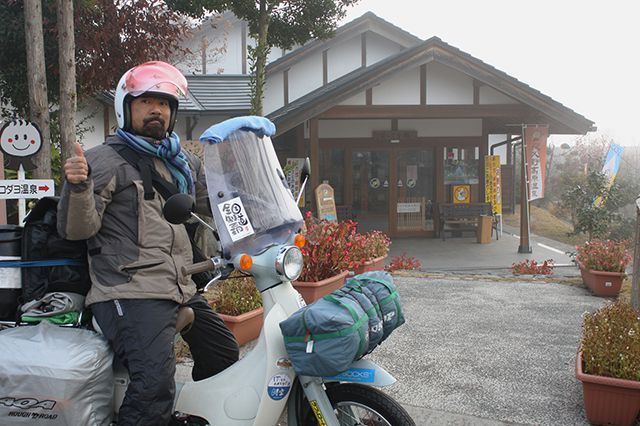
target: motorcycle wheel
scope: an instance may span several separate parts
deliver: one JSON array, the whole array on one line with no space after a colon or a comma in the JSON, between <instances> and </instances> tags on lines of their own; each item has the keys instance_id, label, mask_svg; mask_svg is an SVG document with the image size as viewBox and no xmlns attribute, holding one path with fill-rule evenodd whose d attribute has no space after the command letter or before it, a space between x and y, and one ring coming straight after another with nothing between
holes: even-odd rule
<instances>
[{"instance_id":1,"label":"motorcycle wheel","mask_svg":"<svg viewBox=\"0 0 640 426\"><path fill-rule=\"evenodd\" d=\"M415 426L415 423L403 407L388 395L373 387L350 383L340 384L336 383L327 385L326 392L341 425L358 426ZM318 426L318 422L305 397L305 403L298 417L298 425Z\"/></svg>"}]
</instances>

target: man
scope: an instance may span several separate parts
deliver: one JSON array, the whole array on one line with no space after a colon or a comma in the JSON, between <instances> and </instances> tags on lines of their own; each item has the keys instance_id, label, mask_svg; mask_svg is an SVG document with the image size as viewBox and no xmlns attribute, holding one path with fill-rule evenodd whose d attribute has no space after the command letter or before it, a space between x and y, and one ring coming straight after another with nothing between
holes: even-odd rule
<instances>
[{"instance_id":1,"label":"man","mask_svg":"<svg viewBox=\"0 0 640 426\"><path fill-rule=\"evenodd\" d=\"M178 308L184 304L194 309L195 321L182 336L189 346L194 359L193 378L199 380L220 372L238 360L238 347L234 337L196 289L194 282L179 273L182 266L192 263L192 247L184 225L171 225L162 215L163 197L146 187L141 172L117 151L125 145L149 162L164 179L175 184L180 191L195 196L197 212L211 215L203 169L198 158L181 150L178 136L173 132L179 99L187 93L187 81L177 69L167 63L156 61L134 67L123 75L116 89L115 108L119 129L105 143L84 153L77 143L74 156L65 162L64 169L66 179L58 209L58 229L61 235L72 240L87 239L92 286L86 299L103 333L112 346L117 357L128 369L131 380L119 413L118 425L163 425L169 423L175 391L175 358L173 346ZM273 132L273 124L266 119L251 117L252 129L266 135Z\"/></svg>"}]
</instances>

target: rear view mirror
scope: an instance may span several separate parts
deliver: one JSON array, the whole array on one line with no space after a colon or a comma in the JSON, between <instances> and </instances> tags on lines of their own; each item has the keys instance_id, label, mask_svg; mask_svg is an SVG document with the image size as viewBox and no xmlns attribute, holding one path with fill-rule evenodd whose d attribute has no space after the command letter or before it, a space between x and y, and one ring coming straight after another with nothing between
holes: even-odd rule
<instances>
[{"instance_id":1,"label":"rear view mirror","mask_svg":"<svg viewBox=\"0 0 640 426\"><path fill-rule=\"evenodd\" d=\"M309 159L308 156L305 160L300 173L300 183L303 184L307 179L310 175L311 168Z\"/></svg>"},{"instance_id":2,"label":"rear view mirror","mask_svg":"<svg viewBox=\"0 0 640 426\"><path fill-rule=\"evenodd\" d=\"M163 207L163 214L166 220L173 224L182 224L192 217L192 214L195 209L195 200L189 194L180 193L172 196L167 200Z\"/></svg>"}]
</instances>

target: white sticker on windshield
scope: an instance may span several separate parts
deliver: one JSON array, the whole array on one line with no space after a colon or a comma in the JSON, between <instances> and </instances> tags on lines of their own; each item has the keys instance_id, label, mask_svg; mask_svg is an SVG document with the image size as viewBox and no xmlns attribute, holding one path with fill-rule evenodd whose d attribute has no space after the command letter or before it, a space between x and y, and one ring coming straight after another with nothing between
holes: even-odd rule
<instances>
[{"instance_id":1,"label":"white sticker on windshield","mask_svg":"<svg viewBox=\"0 0 640 426\"><path fill-rule=\"evenodd\" d=\"M231 237L234 242L246 237L254 234L254 230L250 222L245 209L240 198L237 197L222 203L218 204L218 209L220 210L223 221Z\"/></svg>"}]
</instances>

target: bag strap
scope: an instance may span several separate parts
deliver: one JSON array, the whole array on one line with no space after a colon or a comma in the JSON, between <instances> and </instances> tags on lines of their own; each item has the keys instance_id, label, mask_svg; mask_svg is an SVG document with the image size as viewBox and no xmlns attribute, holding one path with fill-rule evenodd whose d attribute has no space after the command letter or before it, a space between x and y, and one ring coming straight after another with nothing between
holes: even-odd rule
<instances>
[{"instance_id":1,"label":"bag strap","mask_svg":"<svg viewBox=\"0 0 640 426\"><path fill-rule=\"evenodd\" d=\"M179 191L175 184L163 178L157 171L154 166L152 158L146 155L142 155L123 143L122 145L109 145L123 158L133 167L139 171L143 182L144 196L145 200L153 200L155 195L153 188L166 200L173 195L177 194Z\"/></svg>"}]
</instances>

